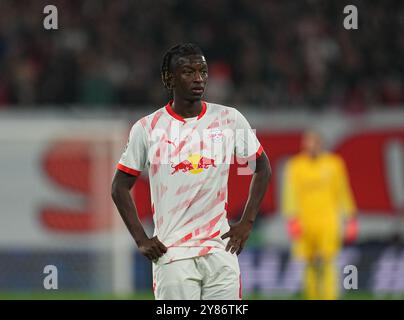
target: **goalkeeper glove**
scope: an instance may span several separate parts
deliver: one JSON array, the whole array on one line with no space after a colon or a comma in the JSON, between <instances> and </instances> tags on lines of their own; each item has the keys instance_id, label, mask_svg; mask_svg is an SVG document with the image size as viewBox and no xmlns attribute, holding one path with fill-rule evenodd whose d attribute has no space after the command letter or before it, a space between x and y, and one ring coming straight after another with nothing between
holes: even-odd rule
<instances>
[{"instance_id":1,"label":"goalkeeper glove","mask_svg":"<svg viewBox=\"0 0 404 320\"><path fill-rule=\"evenodd\" d=\"M344 236L344 240L346 244L350 244L353 242L357 239L359 229L358 222L356 218L352 218L348 220L345 225Z\"/></svg>"},{"instance_id":2,"label":"goalkeeper glove","mask_svg":"<svg viewBox=\"0 0 404 320\"><path fill-rule=\"evenodd\" d=\"M287 232L289 236L292 240L296 240L299 239L302 233L302 230L301 225L298 219L299 218L290 218L287 223Z\"/></svg>"}]
</instances>

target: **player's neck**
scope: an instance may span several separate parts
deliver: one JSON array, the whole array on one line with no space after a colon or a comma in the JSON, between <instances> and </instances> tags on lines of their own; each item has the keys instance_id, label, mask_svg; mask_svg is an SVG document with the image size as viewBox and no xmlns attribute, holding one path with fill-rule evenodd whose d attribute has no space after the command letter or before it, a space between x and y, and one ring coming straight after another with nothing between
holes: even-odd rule
<instances>
[{"instance_id":1,"label":"player's neck","mask_svg":"<svg viewBox=\"0 0 404 320\"><path fill-rule=\"evenodd\" d=\"M202 108L202 101L200 100L192 101L186 100L179 98L174 98L174 100L172 104L172 108L174 112L184 118L190 118L198 116L201 112Z\"/></svg>"}]
</instances>

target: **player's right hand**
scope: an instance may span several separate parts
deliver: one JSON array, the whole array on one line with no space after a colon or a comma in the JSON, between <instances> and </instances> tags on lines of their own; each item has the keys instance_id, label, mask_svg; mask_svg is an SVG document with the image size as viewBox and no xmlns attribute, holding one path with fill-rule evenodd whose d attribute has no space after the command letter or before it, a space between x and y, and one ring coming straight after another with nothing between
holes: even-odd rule
<instances>
[{"instance_id":1,"label":"player's right hand","mask_svg":"<svg viewBox=\"0 0 404 320\"><path fill-rule=\"evenodd\" d=\"M287 221L287 232L289 236L292 240L296 240L300 238L302 234L302 228L300 222L297 218L292 218Z\"/></svg>"},{"instance_id":2,"label":"player's right hand","mask_svg":"<svg viewBox=\"0 0 404 320\"><path fill-rule=\"evenodd\" d=\"M141 253L149 259L149 260L154 261L161 257L161 256L167 252L167 248L156 236L151 238L146 238L138 243L138 247Z\"/></svg>"}]
</instances>

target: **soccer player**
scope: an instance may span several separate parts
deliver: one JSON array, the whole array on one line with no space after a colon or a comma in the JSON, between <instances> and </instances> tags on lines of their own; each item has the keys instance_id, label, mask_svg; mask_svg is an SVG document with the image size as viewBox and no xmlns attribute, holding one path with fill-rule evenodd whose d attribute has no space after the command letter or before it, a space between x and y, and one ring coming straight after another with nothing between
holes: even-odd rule
<instances>
[{"instance_id":1,"label":"soccer player","mask_svg":"<svg viewBox=\"0 0 404 320\"><path fill-rule=\"evenodd\" d=\"M206 60L200 48L193 44L187 43L174 46L164 55L161 71L162 81L172 96L172 100L165 106L136 122L131 130L127 146L119 161L112 186L112 196L119 212L142 254L153 262L153 291L156 299L241 299L241 289L240 272L237 255L241 252L251 231L261 202L267 189L271 172L268 158L244 116L234 108L202 101L208 78L208 68ZM240 221L230 226L227 219L227 187L229 168L233 155L248 161L253 173L248 199ZM146 169L149 175L154 226L154 235L150 239L146 234L139 220L135 206L130 195L130 191L140 173Z\"/></svg>"},{"instance_id":2,"label":"soccer player","mask_svg":"<svg viewBox=\"0 0 404 320\"><path fill-rule=\"evenodd\" d=\"M305 263L305 271L304 289L306 299L338 299L338 276L336 264L336 259L343 241L351 242L357 237L358 227L355 215L356 210L348 179L344 161L338 155L322 151L322 139L319 133L312 129L304 133L302 141L302 152L289 160L286 167L283 192L283 212L287 218L287 229L293 243L292 251L295 256ZM342 218L344 214L346 218L344 222ZM346 225L342 230L340 225Z\"/></svg>"}]
</instances>

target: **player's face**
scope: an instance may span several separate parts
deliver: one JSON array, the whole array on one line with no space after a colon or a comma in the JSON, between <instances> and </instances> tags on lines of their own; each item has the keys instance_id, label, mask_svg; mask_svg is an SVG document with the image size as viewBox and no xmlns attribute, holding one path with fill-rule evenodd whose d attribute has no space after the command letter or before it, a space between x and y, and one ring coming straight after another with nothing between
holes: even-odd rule
<instances>
[{"instance_id":1,"label":"player's face","mask_svg":"<svg viewBox=\"0 0 404 320\"><path fill-rule=\"evenodd\" d=\"M173 78L173 86L174 94L183 98L187 100L192 101L201 100L205 90L208 78L208 69L206 61L204 56L198 55L191 55L186 57L182 57L178 59L174 67Z\"/></svg>"},{"instance_id":2,"label":"player's face","mask_svg":"<svg viewBox=\"0 0 404 320\"><path fill-rule=\"evenodd\" d=\"M302 146L303 150L310 154L315 155L319 153L321 151L322 147L322 140L319 134L315 132L306 132L303 137L302 142Z\"/></svg>"}]
</instances>

